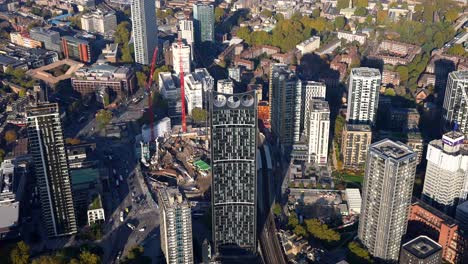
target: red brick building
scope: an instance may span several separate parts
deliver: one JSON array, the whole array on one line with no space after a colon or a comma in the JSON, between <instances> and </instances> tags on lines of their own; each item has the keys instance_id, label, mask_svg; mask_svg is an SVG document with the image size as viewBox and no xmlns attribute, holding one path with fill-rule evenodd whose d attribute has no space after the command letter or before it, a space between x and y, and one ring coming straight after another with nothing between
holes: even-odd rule
<instances>
[{"instance_id":1,"label":"red brick building","mask_svg":"<svg viewBox=\"0 0 468 264\"><path fill-rule=\"evenodd\" d=\"M408 224L407 235L411 237L415 237L420 235L424 235L428 236L439 243L442 247L442 258L449 263L467 263L467 254L463 256L464 251L468 251L468 238L462 236L459 230L458 223L456 220L446 215L421 201L415 199L410 208L410 212L408 220Z\"/></svg>"}]
</instances>

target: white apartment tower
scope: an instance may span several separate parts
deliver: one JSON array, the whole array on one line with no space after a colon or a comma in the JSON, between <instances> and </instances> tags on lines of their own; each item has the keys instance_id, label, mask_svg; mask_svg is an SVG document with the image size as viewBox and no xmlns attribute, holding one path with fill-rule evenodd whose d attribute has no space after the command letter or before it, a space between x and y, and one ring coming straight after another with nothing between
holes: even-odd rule
<instances>
[{"instance_id":1,"label":"white apartment tower","mask_svg":"<svg viewBox=\"0 0 468 264\"><path fill-rule=\"evenodd\" d=\"M301 97L302 101L301 117L301 130L306 135L309 133L308 128L309 128L310 116L312 104L314 100L325 100L326 96L326 87L325 83L312 81L302 82L302 93Z\"/></svg>"},{"instance_id":2,"label":"white apartment tower","mask_svg":"<svg viewBox=\"0 0 468 264\"><path fill-rule=\"evenodd\" d=\"M309 119L310 124L308 138L308 161L316 164L325 165L327 164L328 150L329 138L330 116L330 112L328 102L321 100L315 100L311 102L310 121Z\"/></svg>"},{"instance_id":3,"label":"white apartment tower","mask_svg":"<svg viewBox=\"0 0 468 264\"><path fill-rule=\"evenodd\" d=\"M443 121L446 129L451 130L456 124L464 135L467 136L468 134L468 71L454 71L449 74L446 88L443 106Z\"/></svg>"},{"instance_id":4,"label":"white apartment tower","mask_svg":"<svg viewBox=\"0 0 468 264\"><path fill-rule=\"evenodd\" d=\"M186 106L187 112L190 116L191 115L194 108L198 108L202 109L203 107L203 82L197 78L196 78L191 74L186 74L188 75L184 75L185 85L184 87L185 91Z\"/></svg>"},{"instance_id":5,"label":"white apartment tower","mask_svg":"<svg viewBox=\"0 0 468 264\"><path fill-rule=\"evenodd\" d=\"M191 57L193 61L194 55L193 51L194 37L194 33L193 20L183 19L184 20L179 20L179 37L183 40L190 46L191 50Z\"/></svg>"},{"instance_id":6,"label":"white apartment tower","mask_svg":"<svg viewBox=\"0 0 468 264\"><path fill-rule=\"evenodd\" d=\"M176 74L180 74L180 66L182 62L182 64L184 73L190 73L191 71L191 48L190 46L183 43L180 45L177 43L172 43L172 52L173 64L173 68Z\"/></svg>"},{"instance_id":7,"label":"white apartment tower","mask_svg":"<svg viewBox=\"0 0 468 264\"><path fill-rule=\"evenodd\" d=\"M422 199L436 208L449 214L453 214L456 206L467 198L468 186L468 148L463 143L465 138L462 132L451 131L443 135L441 140L434 140L429 143L426 156L427 162L426 173L422 195Z\"/></svg>"},{"instance_id":8,"label":"white apartment tower","mask_svg":"<svg viewBox=\"0 0 468 264\"><path fill-rule=\"evenodd\" d=\"M166 259L166 263L171 264L189 264L194 263L193 255L192 234L191 210L189 202L181 196L183 195L175 188L167 188L165 189L161 189L158 193L158 200L160 208L160 233L161 247Z\"/></svg>"},{"instance_id":9,"label":"white apartment tower","mask_svg":"<svg viewBox=\"0 0 468 264\"><path fill-rule=\"evenodd\" d=\"M361 241L373 256L383 261L392 263L398 261L402 236L406 233L409 210L411 203L412 193L417 163L417 155L412 149L400 142L394 142L388 139L384 139L371 145L367 157L367 161L364 181L363 185L361 213L359 221L358 236Z\"/></svg>"},{"instance_id":10,"label":"white apartment tower","mask_svg":"<svg viewBox=\"0 0 468 264\"><path fill-rule=\"evenodd\" d=\"M158 46L158 30L156 16L155 0L131 0L132 31L134 44L135 62L144 65L150 65L154 51Z\"/></svg>"},{"instance_id":11,"label":"white apartment tower","mask_svg":"<svg viewBox=\"0 0 468 264\"><path fill-rule=\"evenodd\" d=\"M351 124L368 124L373 125L375 122L379 98L379 91L381 83L381 75L379 70L371 68L362 67L360 68L352 68L348 88L348 94L347 121Z\"/></svg>"}]
</instances>

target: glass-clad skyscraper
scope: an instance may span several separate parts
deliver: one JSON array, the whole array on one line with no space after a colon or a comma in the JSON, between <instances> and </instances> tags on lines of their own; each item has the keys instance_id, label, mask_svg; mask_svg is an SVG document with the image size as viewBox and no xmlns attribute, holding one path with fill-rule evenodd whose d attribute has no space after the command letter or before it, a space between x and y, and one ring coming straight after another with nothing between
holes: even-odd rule
<instances>
[{"instance_id":1,"label":"glass-clad skyscraper","mask_svg":"<svg viewBox=\"0 0 468 264\"><path fill-rule=\"evenodd\" d=\"M46 226L48 237L54 237L72 234L77 232L76 222L71 187L71 183L69 173L59 112L58 105L54 103L44 103L26 109L28 124L28 136L30 145L30 149L34 162L36 179L39 190L43 220Z\"/></svg>"},{"instance_id":2,"label":"glass-clad skyscraper","mask_svg":"<svg viewBox=\"0 0 468 264\"><path fill-rule=\"evenodd\" d=\"M213 177L212 181L213 239L215 254L223 256L235 254L252 253L256 252L256 220L257 190L256 182L257 178L256 161L257 139L257 104L256 95L254 91L244 93L234 94L227 94L212 92L210 101L211 121L211 137L212 141L211 152Z\"/></svg>"},{"instance_id":3,"label":"glass-clad skyscraper","mask_svg":"<svg viewBox=\"0 0 468 264\"><path fill-rule=\"evenodd\" d=\"M195 34L195 40L198 45L204 42L214 42L214 9L213 5L210 5L199 3L193 5L193 15Z\"/></svg>"}]
</instances>

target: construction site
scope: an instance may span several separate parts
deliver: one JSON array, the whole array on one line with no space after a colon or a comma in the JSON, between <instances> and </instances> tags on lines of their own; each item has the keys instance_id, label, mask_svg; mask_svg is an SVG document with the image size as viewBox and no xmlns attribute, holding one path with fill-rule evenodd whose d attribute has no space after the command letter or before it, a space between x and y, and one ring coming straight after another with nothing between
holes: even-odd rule
<instances>
[{"instance_id":1,"label":"construction site","mask_svg":"<svg viewBox=\"0 0 468 264\"><path fill-rule=\"evenodd\" d=\"M149 124L142 127L142 133L136 139L135 147L141 162L145 176L146 181L149 186L151 191L156 191L160 188L168 186L178 186L185 194L188 198L195 197L203 197L208 190L211 184L211 174L208 130L207 126L199 128L193 128L189 126L189 132L187 132L184 84L184 74L183 63L180 63L179 75L180 85L181 117L176 124L172 124L175 120L168 117L162 119L155 124L152 104L153 76L158 50L156 47L153 56L150 74L146 87L146 92L148 95L148 108L150 117ZM177 45L182 46L180 37Z\"/></svg>"}]
</instances>

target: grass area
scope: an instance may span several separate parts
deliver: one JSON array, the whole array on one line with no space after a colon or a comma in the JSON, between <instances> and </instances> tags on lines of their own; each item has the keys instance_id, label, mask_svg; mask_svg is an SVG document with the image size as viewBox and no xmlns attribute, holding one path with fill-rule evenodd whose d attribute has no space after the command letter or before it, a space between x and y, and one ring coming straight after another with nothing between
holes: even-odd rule
<instances>
[{"instance_id":1,"label":"grass area","mask_svg":"<svg viewBox=\"0 0 468 264\"><path fill-rule=\"evenodd\" d=\"M356 175L348 174L344 174L343 177L346 182L351 182L358 183L362 185L364 178L364 176L362 175Z\"/></svg>"}]
</instances>

